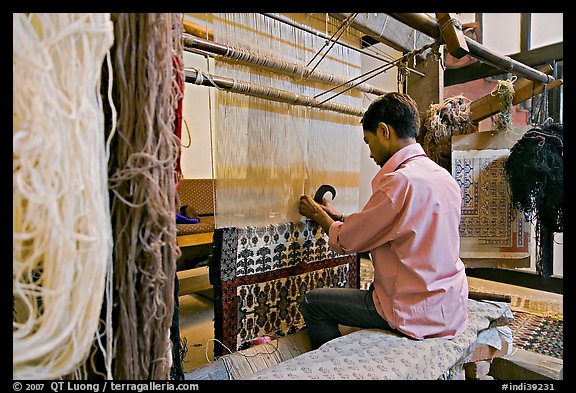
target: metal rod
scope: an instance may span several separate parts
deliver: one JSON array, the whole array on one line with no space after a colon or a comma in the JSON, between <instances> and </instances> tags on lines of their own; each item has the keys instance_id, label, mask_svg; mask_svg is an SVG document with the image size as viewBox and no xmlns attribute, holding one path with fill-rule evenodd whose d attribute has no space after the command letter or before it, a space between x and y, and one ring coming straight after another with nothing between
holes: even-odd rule
<instances>
[{"instance_id":1,"label":"metal rod","mask_svg":"<svg viewBox=\"0 0 576 393\"><path fill-rule=\"evenodd\" d=\"M516 74L530 80L547 83L554 81L553 77L532 68L509 57L500 55L488 49L472 39L464 35L466 43L467 43L470 55L483 62L499 69ZM424 13L390 13L388 14L403 23L433 38L437 39L441 38L440 25L436 19Z\"/></svg>"},{"instance_id":2,"label":"metal rod","mask_svg":"<svg viewBox=\"0 0 576 393\"><path fill-rule=\"evenodd\" d=\"M412 55L416 53L421 53L425 51L430 48L434 47L434 43L424 46L416 51L404 54L403 56L395 60L390 63L383 66L378 67L364 74L354 78L351 81L364 77L369 74L377 72L377 73L358 82L359 84L364 82L386 71L390 68L401 62L407 62L406 60ZM326 102L347 91L354 87L354 85L352 85L340 92L321 102L321 104ZM325 94L341 86L337 86L333 88L314 97L316 97Z\"/></svg>"},{"instance_id":3,"label":"metal rod","mask_svg":"<svg viewBox=\"0 0 576 393\"><path fill-rule=\"evenodd\" d=\"M327 45L328 47L328 42L331 42L326 52L322 54L321 58L313 68L312 71L316 68L325 57L346 30L350 22L349 23L350 18L352 20L358 14L353 14L353 16L350 16L345 19L338 28L336 32L330 38L325 44L313 57L308 63L307 66L309 66L312 62L322 51Z\"/></svg>"},{"instance_id":4,"label":"metal rod","mask_svg":"<svg viewBox=\"0 0 576 393\"><path fill-rule=\"evenodd\" d=\"M403 58L401 58L391 63L383 65L364 74L352 79L351 81L361 78L366 78L361 80L358 84L364 83L365 81L375 77L386 71L396 65L393 63L397 63ZM320 102L322 104L332 99L356 86L357 85L351 85L345 89ZM339 85L329 90L315 96L315 98L319 98L318 97L336 89L344 85ZM368 78L367 75L371 74L376 73Z\"/></svg>"}]
</instances>

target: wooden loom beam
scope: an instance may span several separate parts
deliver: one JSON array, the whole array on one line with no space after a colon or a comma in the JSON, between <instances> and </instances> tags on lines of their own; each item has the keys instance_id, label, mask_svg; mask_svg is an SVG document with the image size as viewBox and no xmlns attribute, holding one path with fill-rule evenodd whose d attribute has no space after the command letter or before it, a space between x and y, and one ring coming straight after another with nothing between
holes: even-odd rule
<instances>
[{"instance_id":1,"label":"wooden loom beam","mask_svg":"<svg viewBox=\"0 0 576 393\"><path fill-rule=\"evenodd\" d=\"M330 36L319 31L304 25L297 23L282 15L276 15L268 13L263 13L261 14L270 18L286 24L293 27L309 33L316 36L323 38L327 40L331 40ZM348 44L340 40L336 40L336 44L343 46L352 50L358 51L367 56L386 62L388 62L387 60L381 57L374 54L362 51L361 49ZM345 15L341 17L341 19L336 16L335 17L340 20L343 20L347 17L347 14L329 14L332 15ZM354 27L354 22L352 22L351 26Z\"/></svg>"},{"instance_id":2,"label":"wooden loom beam","mask_svg":"<svg viewBox=\"0 0 576 393\"><path fill-rule=\"evenodd\" d=\"M291 75L300 77L305 76L305 78L328 83L335 83L343 85L347 84L351 85L353 84L344 78L321 72L315 71L309 67L305 67L295 63L291 63L270 57L266 58L262 61L259 61L261 55L245 50L234 48L223 44L197 37L184 33L183 37L185 49L196 49L205 52L207 52L227 58L234 59L235 57L231 54L235 51L250 55L258 66ZM382 95L387 92L366 83L357 83L354 87L361 91L377 95ZM247 59L245 55L243 60L238 60L244 63L252 63Z\"/></svg>"},{"instance_id":3,"label":"wooden loom beam","mask_svg":"<svg viewBox=\"0 0 576 393\"><path fill-rule=\"evenodd\" d=\"M549 83L555 80L552 76L546 74L525 65L509 57L500 55L490 50L468 37L464 36L467 45L469 50L469 54L479 60L502 70L516 74L532 81L539 82ZM436 19L424 13L389 13L389 15L409 26L433 38L438 39L441 37L441 29L440 25Z\"/></svg>"},{"instance_id":4,"label":"wooden loom beam","mask_svg":"<svg viewBox=\"0 0 576 393\"><path fill-rule=\"evenodd\" d=\"M228 91L274 101L326 110L360 117L364 114L364 109L333 102L322 103L318 99L293 92L255 84L215 75L202 72L196 69L184 69L185 82L204 86L221 88ZM243 85L243 88L238 88L239 83Z\"/></svg>"},{"instance_id":5,"label":"wooden loom beam","mask_svg":"<svg viewBox=\"0 0 576 393\"><path fill-rule=\"evenodd\" d=\"M184 19L183 22L184 31L187 33L197 37L212 40L214 39L213 31L205 27L199 25L188 20Z\"/></svg>"},{"instance_id":6,"label":"wooden loom beam","mask_svg":"<svg viewBox=\"0 0 576 393\"><path fill-rule=\"evenodd\" d=\"M358 13L350 25L352 27L368 36L378 42L380 42L400 52L409 52L415 49L430 44L435 41L430 36L423 34L419 34L413 37L413 30L404 24L386 14L378 13ZM343 20L350 14L346 13L330 13L329 15L339 20Z\"/></svg>"},{"instance_id":7,"label":"wooden loom beam","mask_svg":"<svg viewBox=\"0 0 576 393\"><path fill-rule=\"evenodd\" d=\"M501 111L501 97L488 94L474 101L470 104L471 120L473 123L477 123ZM514 92L512 104L515 105L525 101L529 99L533 96L541 93L544 91L545 83L539 82L534 82L523 78L517 80L514 84ZM563 84L562 78L550 83L546 86L548 90L555 88ZM552 67L549 65L540 67L539 70L547 73L552 71Z\"/></svg>"},{"instance_id":8,"label":"wooden loom beam","mask_svg":"<svg viewBox=\"0 0 576 393\"><path fill-rule=\"evenodd\" d=\"M469 49L468 48L463 31L459 22L451 13L436 13L436 17L441 26L441 35L449 53L453 56L459 59L468 54Z\"/></svg>"}]
</instances>

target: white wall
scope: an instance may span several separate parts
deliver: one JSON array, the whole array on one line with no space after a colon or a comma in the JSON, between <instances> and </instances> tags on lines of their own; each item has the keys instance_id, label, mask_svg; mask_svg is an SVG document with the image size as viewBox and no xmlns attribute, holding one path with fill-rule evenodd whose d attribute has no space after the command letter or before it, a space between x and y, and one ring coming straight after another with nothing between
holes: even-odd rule
<instances>
[{"instance_id":1,"label":"white wall","mask_svg":"<svg viewBox=\"0 0 576 393\"><path fill-rule=\"evenodd\" d=\"M210 110L210 105L214 104L214 88L185 83L183 105L183 113L181 166L184 178L212 178L212 143L211 138L214 121L214 111ZM192 67L207 72L209 68L208 61L210 62L210 68L213 68L213 60L188 52L184 52L184 67Z\"/></svg>"},{"instance_id":2,"label":"white wall","mask_svg":"<svg viewBox=\"0 0 576 393\"><path fill-rule=\"evenodd\" d=\"M531 16L531 30L535 33L531 35L531 48L536 48L552 44L563 41L563 13L533 13Z\"/></svg>"},{"instance_id":3,"label":"white wall","mask_svg":"<svg viewBox=\"0 0 576 393\"><path fill-rule=\"evenodd\" d=\"M508 55L517 53L521 50L520 42L521 32L520 27L521 13L484 13L482 18L482 45L501 55Z\"/></svg>"},{"instance_id":4,"label":"white wall","mask_svg":"<svg viewBox=\"0 0 576 393\"><path fill-rule=\"evenodd\" d=\"M520 52L521 46L521 13L483 13L482 18L482 45L487 48L501 55L512 55ZM563 13L531 13L531 49L533 49L563 41ZM457 16L461 23L475 22L475 13L458 13Z\"/></svg>"},{"instance_id":5,"label":"white wall","mask_svg":"<svg viewBox=\"0 0 576 393\"><path fill-rule=\"evenodd\" d=\"M210 107L214 105L214 88L185 83L183 105L183 113L181 167L184 178L213 178L213 142L214 112ZM215 67L213 58L204 56L186 51L184 51L183 56L184 68L194 68L204 72L210 72ZM212 23L195 17L189 14L184 14L185 19L200 26L212 29ZM199 17L204 17L201 13Z\"/></svg>"},{"instance_id":6,"label":"white wall","mask_svg":"<svg viewBox=\"0 0 576 393\"><path fill-rule=\"evenodd\" d=\"M554 275L563 276L563 233L556 233L554 236L554 248L553 253L554 257L553 272Z\"/></svg>"}]
</instances>

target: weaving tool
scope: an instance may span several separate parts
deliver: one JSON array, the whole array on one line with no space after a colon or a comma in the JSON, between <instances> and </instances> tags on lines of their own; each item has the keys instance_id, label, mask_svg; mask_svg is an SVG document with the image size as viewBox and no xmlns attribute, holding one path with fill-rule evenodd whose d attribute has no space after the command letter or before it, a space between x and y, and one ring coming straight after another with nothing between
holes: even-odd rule
<instances>
[{"instance_id":1,"label":"weaving tool","mask_svg":"<svg viewBox=\"0 0 576 393\"><path fill-rule=\"evenodd\" d=\"M336 191L334 187L330 185L325 184L320 186L317 190L315 194L314 199L317 203L322 204L325 193L330 192L332 195L332 199L334 199L336 195Z\"/></svg>"}]
</instances>

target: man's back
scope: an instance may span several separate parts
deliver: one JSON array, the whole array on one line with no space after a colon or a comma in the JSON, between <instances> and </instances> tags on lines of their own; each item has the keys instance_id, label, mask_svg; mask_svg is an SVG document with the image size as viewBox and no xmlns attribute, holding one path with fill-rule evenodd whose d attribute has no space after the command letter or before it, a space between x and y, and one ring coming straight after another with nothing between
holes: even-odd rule
<instances>
[{"instance_id":1,"label":"man's back","mask_svg":"<svg viewBox=\"0 0 576 393\"><path fill-rule=\"evenodd\" d=\"M349 251L370 251L374 267L374 302L379 313L395 328L414 338L433 336L454 337L467 327L467 283L464 266L459 257L459 230L461 198L460 189L449 173L428 158L419 144L412 144L398 151L382 168L372 181L373 194L361 212L349 215L339 234L333 233L331 227L330 239L335 239ZM339 225L334 225L335 232Z\"/></svg>"}]
</instances>

